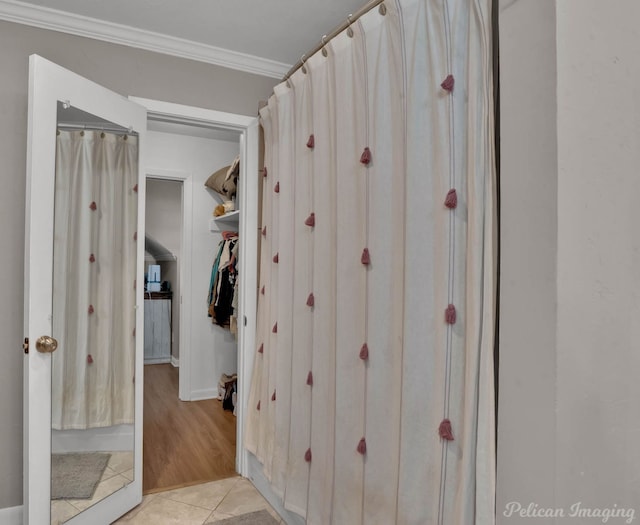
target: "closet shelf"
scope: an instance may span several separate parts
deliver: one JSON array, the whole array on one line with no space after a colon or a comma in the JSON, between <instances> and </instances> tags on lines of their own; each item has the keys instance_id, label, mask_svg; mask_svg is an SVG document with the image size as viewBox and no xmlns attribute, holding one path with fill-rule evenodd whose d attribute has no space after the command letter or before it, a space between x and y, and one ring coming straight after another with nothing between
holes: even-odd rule
<instances>
[{"instance_id":1,"label":"closet shelf","mask_svg":"<svg viewBox=\"0 0 640 525\"><path fill-rule=\"evenodd\" d=\"M236 210L221 216L212 218L209 222L209 230L213 232L220 232L226 230L232 230L237 231L238 229L240 210Z\"/></svg>"},{"instance_id":2,"label":"closet shelf","mask_svg":"<svg viewBox=\"0 0 640 525\"><path fill-rule=\"evenodd\" d=\"M239 210L235 210L235 211L230 212L218 217L214 217L214 221L221 221L238 222L240 212Z\"/></svg>"}]
</instances>

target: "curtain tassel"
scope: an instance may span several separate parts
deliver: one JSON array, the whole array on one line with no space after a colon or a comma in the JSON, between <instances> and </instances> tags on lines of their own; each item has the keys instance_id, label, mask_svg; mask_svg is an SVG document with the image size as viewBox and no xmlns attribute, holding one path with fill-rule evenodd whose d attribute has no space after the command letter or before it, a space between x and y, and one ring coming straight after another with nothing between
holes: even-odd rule
<instances>
[{"instance_id":1,"label":"curtain tassel","mask_svg":"<svg viewBox=\"0 0 640 525\"><path fill-rule=\"evenodd\" d=\"M87 357L87 363L89 364L93 364L94 361L91 354L88 354Z\"/></svg>"},{"instance_id":2,"label":"curtain tassel","mask_svg":"<svg viewBox=\"0 0 640 525\"><path fill-rule=\"evenodd\" d=\"M268 171L266 166L264 166L262 172L263 172L263 176L265 179L268 175Z\"/></svg>"},{"instance_id":3,"label":"curtain tassel","mask_svg":"<svg viewBox=\"0 0 640 525\"><path fill-rule=\"evenodd\" d=\"M371 262L370 253L368 249L369 248L365 248L362 253L361 258L361 263L364 265L369 265Z\"/></svg>"},{"instance_id":4,"label":"curtain tassel","mask_svg":"<svg viewBox=\"0 0 640 525\"><path fill-rule=\"evenodd\" d=\"M361 454L361 455L365 455L367 451L366 442L365 438L363 437L359 442L357 448L357 452Z\"/></svg>"},{"instance_id":5,"label":"curtain tassel","mask_svg":"<svg viewBox=\"0 0 640 525\"><path fill-rule=\"evenodd\" d=\"M95 201L93 201L89 206L89 208L93 211L95 211L97 209L97 205Z\"/></svg>"},{"instance_id":6,"label":"curtain tassel","mask_svg":"<svg viewBox=\"0 0 640 525\"><path fill-rule=\"evenodd\" d=\"M309 371L307 378L306 383L308 386L313 386L313 376L312 371Z\"/></svg>"},{"instance_id":7,"label":"curtain tassel","mask_svg":"<svg viewBox=\"0 0 640 525\"><path fill-rule=\"evenodd\" d=\"M265 238L267 233L267 229L266 225L265 225L262 230L262 234Z\"/></svg>"},{"instance_id":8,"label":"curtain tassel","mask_svg":"<svg viewBox=\"0 0 640 525\"><path fill-rule=\"evenodd\" d=\"M92 263L94 263L96 259L95 258L94 254L91 254L89 258L89 262Z\"/></svg>"},{"instance_id":9,"label":"curtain tassel","mask_svg":"<svg viewBox=\"0 0 640 525\"><path fill-rule=\"evenodd\" d=\"M365 147L360 159L360 162L365 165L369 165L371 163L372 157L371 151L369 147Z\"/></svg>"},{"instance_id":10,"label":"curtain tassel","mask_svg":"<svg viewBox=\"0 0 640 525\"><path fill-rule=\"evenodd\" d=\"M456 322L457 315L455 307L452 303L447 308L445 312L445 319L447 324L455 324Z\"/></svg>"},{"instance_id":11,"label":"curtain tassel","mask_svg":"<svg viewBox=\"0 0 640 525\"><path fill-rule=\"evenodd\" d=\"M308 140L306 145L309 149L313 149L315 146L315 141L314 134L311 134Z\"/></svg>"},{"instance_id":12,"label":"curtain tassel","mask_svg":"<svg viewBox=\"0 0 640 525\"><path fill-rule=\"evenodd\" d=\"M259 348L258 351L258 353L263 354L264 352L264 344L262 343Z\"/></svg>"},{"instance_id":13,"label":"curtain tassel","mask_svg":"<svg viewBox=\"0 0 640 525\"><path fill-rule=\"evenodd\" d=\"M312 307L314 306L315 301L314 294L312 293L310 293L307 299L306 304L307 306Z\"/></svg>"},{"instance_id":14,"label":"curtain tassel","mask_svg":"<svg viewBox=\"0 0 640 525\"><path fill-rule=\"evenodd\" d=\"M453 75L449 74L441 84L441 86L444 90L448 92L452 92L454 88L454 79Z\"/></svg>"},{"instance_id":15,"label":"curtain tassel","mask_svg":"<svg viewBox=\"0 0 640 525\"><path fill-rule=\"evenodd\" d=\"M275 186L274 188L274 192L277 193L278 193L280 192L280 188L279 181L278 181Z\"/></svg>"},{"instance_id":16,"label":"curtain tassel","mask_svg":"<svg viewBox=\"0 0 640 525\"><path fill-rule=\"evenodd\" d=\"M133 240L136 241L137 241L138 237L137 230L135 233L134 231Z\"/></svg>"},{"instance_id":17,"label":"curtain tassel","mask_svg":"<svg viewBox=\"0 0 640 525\"><path fill-rule=\"evenodd\" d=\"M133 191L137 193L138 191L138 184L135 184L134 188L133 186Z\"/></svg>"},{"instance_id":18,"label":"curtain tassel","mask_svg":"<svg viewBox=\"0 0 640 525\"><path fill-rule=\"evenodd\" d=\"M89 315L93 314L95 310L94 309L93 305L89 305L88 309L88 313Z\"/></svg>"},{"instance_id":19,"label":"curtain tassel","mask_svg":"<svg viewBox=\"0 0 640 525\"><path fill-rule=\"evenodd\" d=\"M369 358L369 351L367 343L364 343L361 348L359 355L360 359L364 361L368 360Z\"/></svg>"},{"instance_id":20,"label":"curtain tassel","mask_svg":"<svg viewBox=\"0 0 640 525\"><path fill-rule=\"evenodd\" d=\"M452 427L451 423L449 419L444 419L440 425L439 430L439 434L441 438L449 441L453 441L454 437L452 431Z\"/></svg>"},{"instance_id":21,"label":"curtain tassel","mask_svg":"<svg viewBox=\"0 0 640 525\"><path fill-rule=\"evenodd\" d=\"M272 329L272 333L277 334L278 330L278 326L277 322L276 322L273 327Z\"/></svg>"},{"instance_id":22,"label":"curtain tassel","mask_svg":"<svg viewBox=\"0 0 640 525\"><path fill-rule=\"evenodd\" d=\"M312 455L310 447L305 453L304 457L306 462L309 463L310 463L312 459Z\"/></svg>"},{"instance_id":23,"label":"curtain tassel","mask_svg":"<svg viewBox=\"0 0 640 525\"><path fill-rule=\"evenodd\" d=\"M256 408L259 412L261 408L261 403L262 402L258 401Z\"/></svg>"},{"instance_id":24,"label":"curtain tassel","mask_svg":"<svg viewBox=\"0 0 640 525\"><path fill-rule=\"evenodd\" d=\"M271 398L272 401L276 401L276 390L275 389L272 395Z\"/></svg>"},{"instance_id":25,"label":"curtain tassel","mask_svg":"<svg viewBox=\"0 0 640 525\"><path fill-rule=\"evenodd\" d=\"M279 253L276 253L273 257L273 263L278 264L279 260Z\"/></svg>"},{"instance_id":26,"label":"curtain tassel","mask_svg":"<svg viewBox=\"0 0 640 525\"><path fill-rule=\"evenodd\" d=\"M315 227L315 213L312 212L309 216L305 221L305 225L311 227Z\"/></svg>"},{"instance_id":27,"label":"curtain tassel","mask_svg":"<svg viewBox=\"0 0 640 525\"><path fill-rule=\"evenodd\" d=\"M455 189L451 189L448 193L445 200L445 206L450 209L455 209L457 206L458 202L457 197L457 193Z\"/></svg>"},{"instance_id":28,"label":"curtain tassel","mask_svg":"<svg viewBox=\"0 0 640 525\"><path fill-rule=\"evenodd\" d=\"M265 295L265 285L263 285L261 289L261 294L264 295Z\"/></svg>"}]
</instances>

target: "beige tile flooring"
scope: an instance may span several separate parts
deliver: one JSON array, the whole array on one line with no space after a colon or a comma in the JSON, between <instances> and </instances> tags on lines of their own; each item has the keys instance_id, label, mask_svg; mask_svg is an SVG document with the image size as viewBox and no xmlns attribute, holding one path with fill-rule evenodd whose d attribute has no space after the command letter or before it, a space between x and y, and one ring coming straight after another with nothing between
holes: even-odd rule
<instances>
[{"instance_id":1,"label":"beige tile flooring","mask_svg":"<svg viewBox=\"0 0 640 525\"><path fill-rule=\"evenodd\" d=\"M248 479L235 477L170 491L151 494L144 497L142 503L117 521L116 524L145 525L149 524L160 525L178 524L183 525L203 525L239 515L264 509L274 516L281 525L285 523L262 496Z\"/></svg>"}]
</instances>

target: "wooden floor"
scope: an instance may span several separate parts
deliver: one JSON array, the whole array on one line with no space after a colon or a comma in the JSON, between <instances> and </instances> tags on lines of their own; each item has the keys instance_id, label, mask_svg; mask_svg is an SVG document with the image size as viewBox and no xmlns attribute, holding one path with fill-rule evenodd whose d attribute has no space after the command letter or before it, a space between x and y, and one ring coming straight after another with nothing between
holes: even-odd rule
<instances>
[{"instance_id":1,"label":"wooden floor","mask_svg":"<svg viewBox=\"0 0 640 525\"><path fill-rule=\"evenodd\" d=\"M143 488L145 494L222 479L235 475L236 435L236 419L231 412L223 410L221 401L211 400L183 402L178 399L178 369L169 364L157 364L144 366Z\"/></svg>"}]
</instances>

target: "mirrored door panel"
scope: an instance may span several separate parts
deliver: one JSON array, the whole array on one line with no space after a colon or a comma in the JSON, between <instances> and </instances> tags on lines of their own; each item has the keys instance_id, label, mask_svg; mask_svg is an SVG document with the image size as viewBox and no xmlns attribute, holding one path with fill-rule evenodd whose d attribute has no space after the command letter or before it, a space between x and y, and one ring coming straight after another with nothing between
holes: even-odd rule
<instances>
[{"instance_id":1,"label":"mirrored door panel","mask_svg":"<svg viewBox=\"0 0 640 525\"><path fill-rule=\"evenodd\" d=\"M132 482L136 474L134 469L136 274L138 199L138 136L133 132L80 110L65 102L59 102L57 116L54 214L52 334L58 347L52 354L51 408L51 522L57 523L67 520Z\"/></svg>"}]
</instances>

